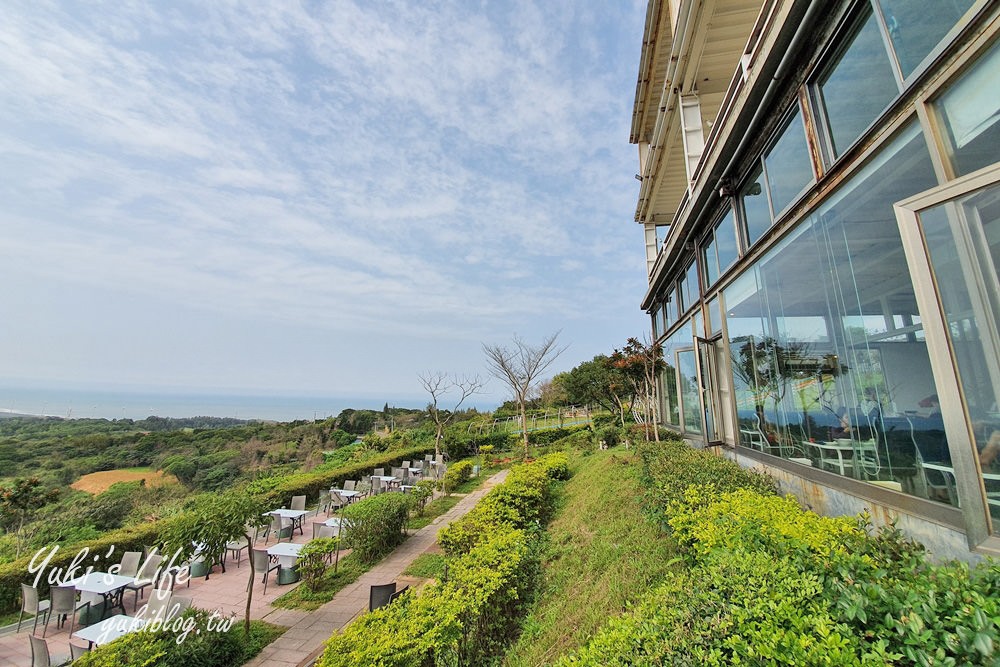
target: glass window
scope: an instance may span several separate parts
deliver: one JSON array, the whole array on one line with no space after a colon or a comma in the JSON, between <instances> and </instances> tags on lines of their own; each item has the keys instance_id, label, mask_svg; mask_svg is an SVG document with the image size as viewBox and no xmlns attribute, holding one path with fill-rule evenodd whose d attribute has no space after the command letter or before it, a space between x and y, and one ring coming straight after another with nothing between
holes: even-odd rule
<instances>
[{"instance_id":1,"label":"glass window","mask_svg":"<svg viewBox=\"0 0 1000 667\"><path fill-rule=\"evenodd\" d=\"M683 427L686 432L699 434L703 432L703 417L699 400L698 377L694 349L687 349L677 353L677 370L679 379L681 408L683 413Z\"/></svg>"},{"instance_id":2,"label":"glass window","mask_svg":"<svg viewBox=\"0 0 1000 667\"><path fill-rule=\"evenodd\" d=\"M763 176L762 171L759 167L750 177L740 192L740 200L742 207L743 217L747 230L748 245L753 245L770 228L772 221L767 199L763 189Z\"/></svg>"},{"instance_id":3,"label":"glass window","mask_svg":"<svg viewBox=\"0 0 1000 667\"><path fill-rule=\"evenodd\" d=\"M856 140L898 94L898 88L875 16L869 10L859 29L851 38L846 48L818 83L821 101L831 135L833 155L838 157Z\"/></svg>"},{"instance_id":4,"label":"glass window","mask_svg":"<svg viewBox=\"0 0 1000 667\"><path fill-rule=\"evenodd\" d=\"M696 303L700 296L700 292L697 269L697 262L692 261L686 270L686 274L683 283L685 291L683 297L685 311Z\"/></svg>"},{"instance_id":5,"label":"glass window","mask_svg":"<svg viewBox=\"0 0 1000 667\"><path fill-rule=\"evenodd\" d=\"M1000 224L1000 185L995 184L966 195L955 202L947 202L922 212L919 217L932 265L940 302L948 325L948 332L968 413L967 418L972 426L990 511L995 520L1000 520L1000 358L996 355L1000 347ZM948 493L954 495L954 472L945 472Z\"/></svg>"},{"instance_id":6,"label":"glass window","mask_svg":"<svg viewBox=\"0 0 1000 667\"><path fill-rule=\"evenodd\" d=\"M656 237L657 241L657 248L661 248L665 240L670 228L669 225L656 225L655 230Z\"/></svg>"},{"instance_id":7,"label":"glass window","mask_svg":"<svg viewBox=\"0 0 1000 667\"><path fill-rule=\"evenodd\" d=\"M705 288L709 287L717 281L721 274L735 262L739 255L734 222L734 212L730 209L729 213L721 220L706 238L702 256L706 283Z\"/></svg>"},{"instance_id":8,"label":"glass window","mask_svg":"<svg viewBox=\"0 0 1000 667\"><path fill-rule=\"evenodd\" d=\"M809 150L806 140L805 130L800 112L796 110L777 142L764 157L764 167L773 210L776 216L795 200L805 187L814 181Z\"/></svg>"},{"instance_id":9,"label":"glass window","mask_svg":"<svg viewBox=\"0 0 1000 667\"><path fill-rule=\"evenodd\" d=\"M680 427L680 407L677 389L678 382L676 353L682 347L690 347L691 343L689 327L683 326L665 341L663 348L663 355L665 366L662 376L664 389L663 397L664 403L664 413L667 423Z\"/></svg>"},{"instance_id":10,"label":"glass window","mask_svg":"<svg viewBox=\"0 0 1000 667\"><path fill-rule=\"evenodd\" d=\"M904 78L909 76L973 4L973 0L879 0L877 4L886 24L892 44Z\"/></svg>"},{"instance_id":11,"label":"glass window","mask_svg":"<svg viewBox=\"0 0 1000 667\"><path fill-rule=\"evenodd\" d=\"M676 289L672 287L664 303L664 331L665 333L676 320L678 316L678 312L676 306Z\"/></svg>"},{"instance_id":12,"label":"glass window","mask_svg":"<svg viewBox=\"0 0 1000 667\"><path fill-rule=\"evenodd\" d=\"M713 335L721 331L722 327L722 318L720 310L720 301L717 295L708 305L709 316L710 334Z\"/></svg>"},{"instance_id":13,"label":"glass window","mask_svg":"<svg viewBox=\"0 0 1000 667\"><path fill-rule=\"evenodd\" d=\"M963 175L996 162L999 156L997 149L1000 144L1000 92L996 83L1000 77L1000 43L993 46L982 58L934 103L945 133L951 160L957 175Z\"/></svg>"},{"instance_id":14,"label":"glass window","mask_svg":"<svg viewBox=\"0 0 1000 667\"><path fill-rule=\"evenodd\" d=\"M657 306L651 314L653 340L658 339L661 334L662 312L660 306Z\"/></svg>"},{"instance_id":15,"label":"glass window","mask_svg":"<svg viewBox=\"0 0 1000 667\"><path fill-rule=\"evenodd\" d=\"M893 203L937 184L926 144L916 124L909 125L778 244L724 290L724 299L740 444L859 480L892 481L909 493L951 503L947 493L920 477L918 446L928 460L946 460L947 447L940 415L931 414L927 398L936 392L926 344L915 336L886 341L886 321L918 322L916 300L893 211Z\"/></svg>"}]
</instances>

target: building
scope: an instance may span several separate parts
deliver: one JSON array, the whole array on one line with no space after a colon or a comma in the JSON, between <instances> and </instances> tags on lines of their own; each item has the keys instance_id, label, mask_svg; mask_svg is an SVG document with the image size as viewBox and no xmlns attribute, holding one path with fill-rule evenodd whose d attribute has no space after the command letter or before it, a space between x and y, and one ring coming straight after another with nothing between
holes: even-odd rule
<instances>
[{"instance_id":1,"label":"building","mask_svg":"<svg viewBox=\"0 0 1000 667\"><path fill-rule=\"evenodd\" d=\"M641 186L635 218L644 228L649 286L640 306L651 316L653 336L662 343L668 367L662 378L661 421L696 445L714 447L745 465L764 466L802 501L823 514L848 514L870 509L876 522L892 519L942 558L1000 554L1000 432L1000 52L1000 2L979 0L649 0L631 130L639 155Z\"/></svg>"}]
</instances>

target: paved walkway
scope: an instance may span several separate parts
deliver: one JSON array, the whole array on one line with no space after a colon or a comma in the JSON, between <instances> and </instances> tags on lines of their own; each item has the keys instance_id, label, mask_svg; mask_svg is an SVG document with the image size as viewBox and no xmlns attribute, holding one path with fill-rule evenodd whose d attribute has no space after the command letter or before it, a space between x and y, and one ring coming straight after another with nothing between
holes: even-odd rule
<instances>
[{"instance_id":1,"label":"paved walkway","mask_svg":"<svg viewBox=\"0 0 1000 667\"><path fill-rule=\"evenodd\" d=\"M491 488L504 480L509 470L505 469L492 476L478 489L461 500L450 510L409 537L401 546L352 584L344 588L329 602L313 612L278 609L262 618L266 621L290 627L283 635L267 647L254 659L245 667L297 667L309 665L321 654L326 641L332 634L366 611L369 600L369 586L393 582L407 583L401 574L417 557L435 546L437 533L440 528L467 513Z\"/></svg>"}]
</instances>

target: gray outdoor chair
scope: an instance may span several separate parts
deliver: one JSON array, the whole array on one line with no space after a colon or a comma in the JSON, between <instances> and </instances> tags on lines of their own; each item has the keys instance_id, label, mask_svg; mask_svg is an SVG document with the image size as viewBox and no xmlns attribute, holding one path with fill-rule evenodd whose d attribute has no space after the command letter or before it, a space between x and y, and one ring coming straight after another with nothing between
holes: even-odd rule
<instances>
[{"instance_id":1,"label":"gray outdoor chair","mask_svg":"<svg viewBox=\"0 0 1000 667\"><path fill-rule=\"evenodd\" d=\"M225 548L226 557L231 554L235 556L237 561L237 567L240 567L242 555L242 551L248 549L248 545L246 539L243 539L231 541L226 543Z\"/></svg>"},{"instance_id":2,"label":"gray outdoor chair","mask_svg":"<svg viewBox=\"0 0 1000 667\"><path fill-rule=\"evenodd\" d=\"M163 559L161 555L152 552L143 563L139 571L136 575L132 583L126 584L125 589L130 590L134 592L134 602L133 609L137 609L138 599L144 596L144 589L156 583L157 571Z\"/></svg>"},{"instance_id":3,"label":"gray outdoor chair","mask_svg":"<svg viewBox=\"0 0 1000 667\"><path fill-rule=\"evenodd\" d=\"M33 635L29 635L30 644L32 655L32 667L52 667L52 665L62 665L66 663L66 658L54 658L50 655L48 645L46 641Z\"/></svg>"},{"instance_id":4,"label":"gray outdoor chair","mask_svg":"<svg viewBox=\"0 0 1000 667\"><path fill-rule=\"evenodd\" d=\"M385 474L385 469L383 468L376 468L373 474L376 476L384 476Z\"/></svg>"},{"instance_id":5,"label":"gray outdoor chair","mask_svg":"<svg viewBox=\"0 0 1000 667\"><path fill-rule=\"evenodd\" d=\"M306 510L306 501L307 497L304 495L292 496L291 502L290 509L295 510Z\"/></svg>"},{"instance_id":6,"label":"gray outdoor chair","mask_svg":"<svg viewBox=\"0 0 1000 667\"><path fill-rule=\"evenodd\" d=\"M77 591L73 586L52 586L50 590L50 608L43 627L43 639L46 635L48 625L53 615L57 618L57 628L63 625L67 616L70 620L70 636L73 632L75 627L76 611L90 608L90 602L81 602L76 599Z\"/></svg>"},{"instance_id":7,"label":"gray outdoor chair","mask_svg":"<svg viewBox=\"0 0 1000 667\"><path fill-rule=\"evenodd\" d=\"M84 647L69 643L70 651L70 656L72 661L75 661L81 658L91 650L89 646Z\"/></svg>"},{"instance_id":8,"label":"gray outdoor chair","mask_svg":"<svg viewBox=\"0 0 1000 667\"><path fill-rule=\"evenodd\" d=\"M266 592L266 588L269 572L280 569L280 564L272 560L266 550L254 549L252 554L255 573L263 572L264 595ZM247 587L248 591L252 582Z\"/></svg>"},{"instance_id":9,"label":"gray outdoor chair","mask_svg":"<svg viewBox=\"0 0 1000 667\"><path fill-rule=\"evenodd\" d=\"M346 480L344 483L344 490L355 491L357 485L357 481L353 480Z\"/></svg>"},{"instance_id":10,"label":"gray outdoor chair","mask_svg":"<svg viewBox=\"0 0 1000 667\"><path fill-rule=\"evenodd\" d=\"M50 604L50 600L40 600L37 589L30 585L21 583L22 601L21 610L19 614L17 632L21 629L22 618L24 613L29 613L34 615L32 634L36 632L38 620L40 615L45 615L47 619Z\"/></svg>"},{"instance_id":11,"label":"gray outdoor chair","mask_svg":"<svg viewBox=\"0 0 1000 667\"><path fill-rule=\"evenodd\" d=\"M272 514L270 527L265 535L265 543L266 545L272 531L276 536L276 541L280 543L281 533L285 528L294 529L294 524L292 520L284 518L276 514ZM292 536L292 532L290 529L289 539L291 542Z\"/></svg>"},{"instance_id":12,"label":"gray outdoor chair","mask_svg":"<svg viewBox=\"0 0 1000 667\"><path fill-rule=\"evenodd\" d=\"M138 570L142 560L142 553L138 551L128 551L123 554L120 564L118 575L125 576L134 577L138 574Z\"/></svg>"}]
</instances>

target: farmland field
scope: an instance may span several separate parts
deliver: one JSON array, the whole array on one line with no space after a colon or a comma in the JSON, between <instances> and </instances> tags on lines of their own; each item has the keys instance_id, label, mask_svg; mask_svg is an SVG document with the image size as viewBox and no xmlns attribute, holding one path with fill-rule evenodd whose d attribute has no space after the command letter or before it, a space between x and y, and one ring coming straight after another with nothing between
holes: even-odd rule
<instances>
[{"instance_id":1,"label":"farmland field","mask_svg":"<svg viewBox=\"0 0 1000 667\"><path fill-rule=\"evenodd\" d=\"M138 481L144 479L149 487L178 482L175 477L148 467L132 468L95 472L83 476L70 486L75 489L95 494L104 493L113 483Z\"/></svg>"}]
</instances>

